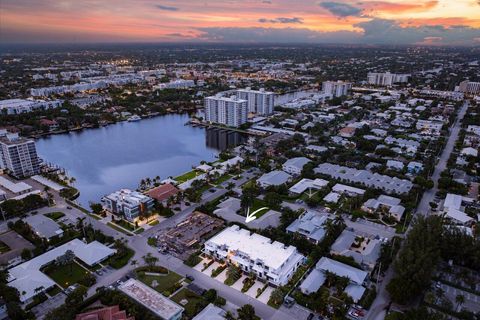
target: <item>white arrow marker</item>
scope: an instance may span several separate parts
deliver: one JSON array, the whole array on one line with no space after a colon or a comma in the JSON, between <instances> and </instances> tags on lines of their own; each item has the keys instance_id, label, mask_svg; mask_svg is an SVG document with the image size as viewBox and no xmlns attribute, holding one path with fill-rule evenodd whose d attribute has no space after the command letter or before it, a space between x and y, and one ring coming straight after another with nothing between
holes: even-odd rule
<instances>
[{"instance_id":1,"label":"white arrow marker","mask_svg":"<svg viewBox=\"0 0 480 320\"><path fill-rule=\"evenodd\" d=\"M258 209L250 214L250 208L248 208L247 213L246 219L245 222L247 223L252 221L256 219L256 213L257 213L263 210L267 210L270 208L265 207L261 207L263 208Z\"/></svg>"}]
</instances>

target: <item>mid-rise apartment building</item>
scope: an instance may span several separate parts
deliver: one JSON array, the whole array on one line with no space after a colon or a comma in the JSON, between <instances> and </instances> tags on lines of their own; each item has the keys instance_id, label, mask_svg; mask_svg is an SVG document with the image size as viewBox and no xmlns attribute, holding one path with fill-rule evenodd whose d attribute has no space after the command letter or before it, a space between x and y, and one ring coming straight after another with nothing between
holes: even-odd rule
<instances>
[{"instance_id":1,"label":"mid-rise apartment building","mask_svg":"<svg viewBox=\"0 0 480 320\"><path fill-rule=\"evenodd\" d=\"M275 94L272 92L264 91L263 89L257 90L253 90L249 88L244 89L240 89L236 91L237 98L242 99L247 101L248 112L255 113L258 115L269 115L273 113L274 105L274 98Z\"/></svg>"},{"instance_id":2,"label":"mid-rise apartment building","mask_svg":"<svg viewBox=\"0 0 480 320\"><path fill-rule=\"evenodd\" d=\"M464 81L463 81L459 84L458 91L468 94L480 94L480 82L473 82L466 80Z\"/></svg>"},{"instance_id":3,"label":"mid-rise apartment building","mask_svg":"<svg viewBox=\"0 0 480 320\"><path fill-rule=\"evenodd\" d=\"M208 97L204 100L205 107L205 120L211 123L217 123L233 127L238 127L243 124L247 122L248 109L247 108L247 100L239 99L235 96L231 97L226 97L219 95Z\"/></svg>"},{"instance_id":4,"label":"mid-rise apartment building","mask_svg":"<svg viewBox=\"0 0 480 320\"><path fill-rule=\"evenodd\" d=\"M322 90L325 94L329 94L333 97L338 97L343 96L348 94L352 87L352 83L348 82L340 81L324 81L322 84Z\"/></svg>"},{"instance_id":5,"label":"mid-rise apartment building","mask_svg":"<svg viewBox=\"0 0 480 320\"><path fill-rule=\"evenodd\" d=\"M123 216L129 221L133 221L140 215L153 209L154 203L153 199L139 192L126 189L122 189L102 198L103 208L108 211L116 215Z\"/></svg>"},{"instance_id":6,"label":"mid-rise apartment building","mask_svg":"<svg viewBox=\"0 0 480 320\"><path fill-rule=\"evenodd\" d=\"M286 245L276 241L272 242L269 238L253 233L248 230L242 229L236 225L232 225L221 232L209 240L205 244L204 253L213 257L216 259L228 262L237 266L245 273L254 273L257 278L268 282L276 286L285 285L300 265L304 263L305 257L297 251L296 247Z\"/></svg>"},{"instance_id":7,"label":"mid-rise apartment building","mask_svg":"<svg viewBox=\"0 0 480 320\"><path fill-rule=\"evenodd\" d=\"M7 169L10 174L18 179L32 176L40 173L40 161L37 154L35 143L33 140L24 138L15 133L7 133L0 137L0 167L3 169Z\"/></svg>"},{"instance_id":8,"label":"mid-rise apartment building","mask_svg":"<svg viewBox=\"0 0 480 320\"><path fill-rule=\"evenodd\" d=\"M396 74L388 72L382 73L378 73L370 72L367 76L367 82L372 85L386 86L390 86L394 84L395 83L406 83L411 75L409 74Z\"/></svg>"}]
</instances>

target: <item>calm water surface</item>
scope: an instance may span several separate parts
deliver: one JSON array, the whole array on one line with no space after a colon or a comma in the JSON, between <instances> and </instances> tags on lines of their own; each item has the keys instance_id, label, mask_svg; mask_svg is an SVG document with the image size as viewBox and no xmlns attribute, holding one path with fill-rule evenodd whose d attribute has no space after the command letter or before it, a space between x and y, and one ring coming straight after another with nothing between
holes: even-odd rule
<instances>
[{"instance_id":1,"label":"calm water surface","mask_svg":"<svg viewBox=\"0 0 480 320\"><path fill-rule=\"evenodd\" d=\"M79 199L80 203L86 206L90 201L99 202L102 196L121 188L137 188L140 180L147 177L153 178L158 175L162 179L172 176L176 176L191 169L192 165L198 165L201 160L209 161L214 160L219 151L244 141L245 137L223 131L199 128L184 125L188 119L188 115L168 115L135 122L124 122L106 127L52 136L37 140L37 150L39 154L45 161L54 163L66 169L70 175L76 178L75 186L80 190L81 194Z\"/></svg>"}]
</instances>

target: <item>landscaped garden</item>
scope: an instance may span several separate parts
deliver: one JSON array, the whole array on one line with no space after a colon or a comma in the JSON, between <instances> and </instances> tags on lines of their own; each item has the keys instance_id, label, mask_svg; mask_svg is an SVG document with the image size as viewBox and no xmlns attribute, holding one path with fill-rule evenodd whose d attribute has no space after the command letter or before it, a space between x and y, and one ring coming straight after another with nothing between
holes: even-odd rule
<instances>
[{"instance_id":1,"label":"landscaped garden","mask_svg":"<svg viewBox=\"0 0 480 320\"><path fill-rule=\"evenodd\" d=\"M196 170L193 170L174 178L177 182L182 183L189 180L194 178L198 175L201 174L200 172Z\"/></svg>"},{"instance_id":2,"label":"landscaped garden","mask_svg":"<svg viewBox=\"0 0 480 320\"><path fill-rule=\"evenodd\" d=\"M143 271L143 267L136 270L136 274L139 280L148 285L157 291L168 297L169 296L181 287L180 281L182 277L176 273L165 269L166 272L150 272Z\"/></svg>"},{"instance_id":3,"label":"landscaped garden","mask_svg":"<svg viewBox=\"0 0 480 320\"><path fill-rule=\"evenodd\" d=\"M42 271L51 278L62 287L66 288L73 284L78 283L87 276L89 272L75 262L72 262L64 265L52 264L44 268Z\"/></svg>"},{"instance_id":4,"label":"landscaped garden","mask_svg":"<svg viewBox=\"0 0 480 320\"><path fill-rule=\"evenodd\" d=\"M208 302L200 296L193 292L185 288L184 288L171 298L173 301L185 308L185 314L190 318L194 317L194 316L208 304ZM187 301L186 305L181 303Z\"/></svg>"},{"instance_id":5,"label":"landscaped garden","mask_svg":"<svg viewBox=\"0 0 480 320\"><path fill-rule=\"evenodd\" d=\"M53 212L45 214L45 216L55 221L56 221L65 216L66 215L62 212L61 212L55 211L57 212Z\"/></svg>"},{"instance_id":6,"label":"landscaped garden","mask_svg":"<svg viewBox=\"0 0 480 320\"><path fill-rule=\"evenodd\" d=\"M6 244L4 242L0 241L0 254L6 253L6 252L10 251L10 247Z\"/></svg>"}]
</instances>

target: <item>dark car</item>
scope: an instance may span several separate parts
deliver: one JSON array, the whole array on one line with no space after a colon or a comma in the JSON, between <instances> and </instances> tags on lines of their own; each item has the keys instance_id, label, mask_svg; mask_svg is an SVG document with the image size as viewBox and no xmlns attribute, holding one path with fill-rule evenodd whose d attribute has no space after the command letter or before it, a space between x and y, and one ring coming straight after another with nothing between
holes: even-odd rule
<instances>
[{"instance_id":1,"label":"dark car","mask_svg":"<svg viewBox=\"0 0 480 320\"><path fill-rule=\"evenodd\" d=\"M194 281L195 280L193 276L189 275L186 275L186 279L191 280L189 281Z\"/></svg>"}]
</instances>

